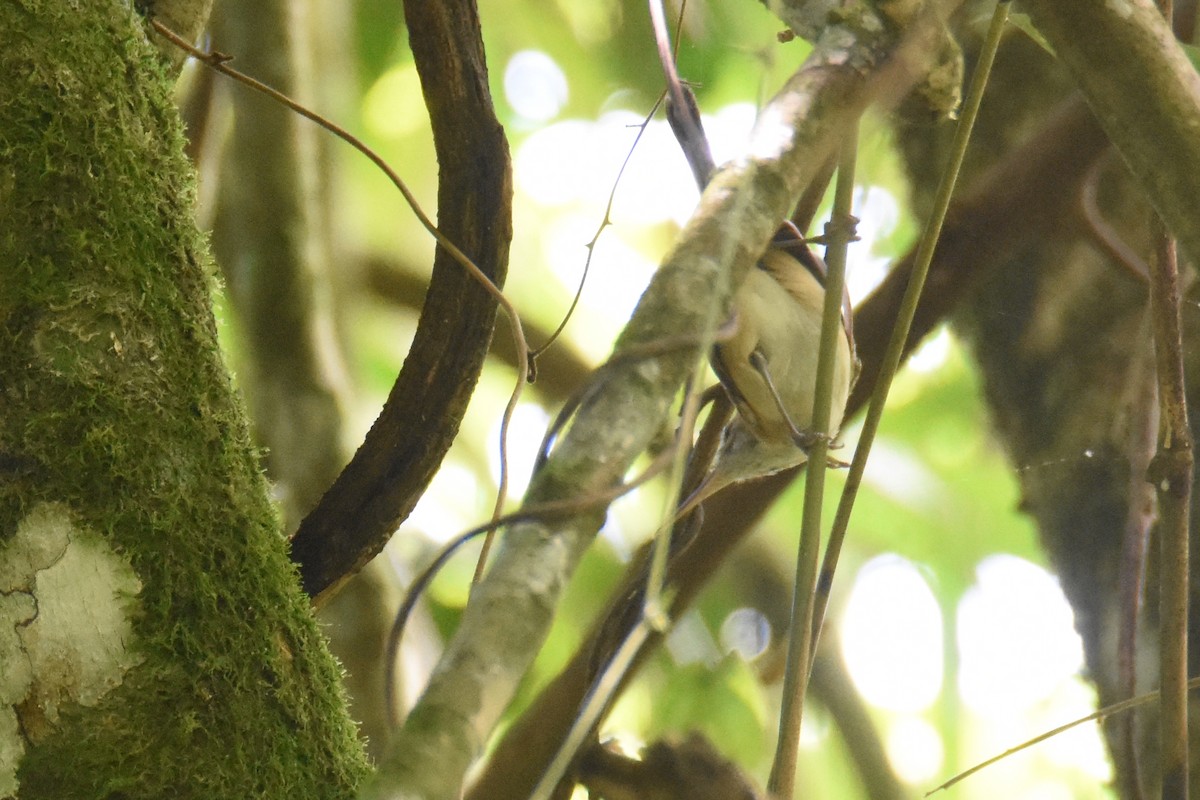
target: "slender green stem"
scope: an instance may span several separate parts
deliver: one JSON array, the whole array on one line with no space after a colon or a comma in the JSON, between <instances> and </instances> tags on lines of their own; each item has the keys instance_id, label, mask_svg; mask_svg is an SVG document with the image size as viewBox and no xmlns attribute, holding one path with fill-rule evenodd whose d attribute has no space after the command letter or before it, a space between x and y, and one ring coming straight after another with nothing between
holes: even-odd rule
<instances>
[{"instance_id":1,"label":"slender green stem","mask_svg":"<svg viewBox=\"0 0 1200 800\"><path fill-rule=\"evenodd\" d=\"M888 343L834 520L820 575L813 619L814 639L818 638L828 604L831 585L857 492L861 485L867 459L878 429L887 395L900 362L943 223L1006 21L1010 0L1000 0L996 6L964 104L951 148L951 153L936 194L932 211L924 229L914 261L912 272Z\"/></svg>"},{"instance_id":2,"label":"slender green stem","mask_svg":"<svg viewBox=\"0 0 1200 800\"><path fill-rule=\"evenodd\" d=\"M819 439L810 449L792 606L779 733L768 788L774 797L789 800L793 796L803 707L813 656L812 621L817 579L822 505L828 445L827 439ZM826 260L828 268L811 427L817 433L831 434L833 374L842 327L843 296L847 247L851 237L851 215L858 133L856 121L847 131L840 157Z\"/></svg>"}]
</instances>

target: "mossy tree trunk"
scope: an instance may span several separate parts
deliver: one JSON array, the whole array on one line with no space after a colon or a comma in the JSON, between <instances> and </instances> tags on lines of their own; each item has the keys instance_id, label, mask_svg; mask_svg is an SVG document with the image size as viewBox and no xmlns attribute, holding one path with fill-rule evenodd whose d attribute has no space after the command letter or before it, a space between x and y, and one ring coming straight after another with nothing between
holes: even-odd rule
<instances>
[{"instance_id":1,"label":"mossy tree trunk","mask_svg":"<svg viewBox=\"0 0 1200 800\"><path fill-rule=\"evenodd\" d=\"M213 275L205 244L192 219L193 184L165 71L128 3L12 3L0 5L0 691L0 798L348 797L367 768L345 708L336 665L325 649L293 567L217 343L210 302Z\"/></svg>"}]
</instances>

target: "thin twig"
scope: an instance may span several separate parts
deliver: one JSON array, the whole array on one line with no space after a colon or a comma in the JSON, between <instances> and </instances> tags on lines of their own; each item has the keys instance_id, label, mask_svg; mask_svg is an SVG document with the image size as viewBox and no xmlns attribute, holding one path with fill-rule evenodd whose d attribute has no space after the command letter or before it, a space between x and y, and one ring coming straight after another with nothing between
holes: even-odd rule
<instances>
[{"instance_id":1,"label":"thin twig","mask_svg":"<svg viewBox=\"0 0 1200 800\"><path fill-rule=\"evenodd\" d=\"M581 276L571 303L557 326L541 345L531 350L529 354L530 367L528 380L535 383L537 376L537 359L550 348L563 332L571 319L582 295L594 254L595 248L604 230L612 224L611 215L617 189L641 139L664 99L665 94L659 97L649 113L637 127L638 131L617 173L610 191L602 220L592 238L585 246L587 253Z\"/></svg>"},{"instance_id":2,"label":"thin twig","mask_svg":"<svg viewBox=\"0 0 1200 800\"><path fill-rule=\"evenodd\" d=\"M634 663L641 648L652 634L662 632L656 630L651 620L643 615L621 643L619 648L592 687L565 741L560 747L530 796L530 800L550 800L559 783L569 767L575 755L608 707L608 702L618 689L629 667Z\"/></svg>"},{"instance_id":3,"label":"thin twig","mask_svg":"<svg viewBox=\"0 0 1200 800\"><path fill-rule=\"evenodd\" d=\"M149 22L156 31L211 69L267 96L320 126L344 141L365 156L383 172L400 192L422 225L496 300L514 322L514 336L525 342L517 312L503 293L473 261L442 233L425 213L414 195L403 180L386 161L361 140L342 127L269 86L227 65L233 57L215 51L207 52L199 49L184 40L155 18Z\"/></svg>"},{"instance_id":4,"label":"thin twig","mask_svg":"<svg viewBox=\"0 0 1200 800\"><path fill-rule=\"evenodd\" d=\"M1092 721L1099 721L1136 708L1160 701L1160 693L1156 691L1110 705L1023 742L958 774L924 794L924 798L949 788L984 769L1015 754L1056 736L1082 724ZM1193 690L1200 687L1200 677L1194 677L1186 682L1186 690Z\"/></svg>"},{"instance_id":5,"label":"thin twig","mask_svg":"<svg viewBox=\"0 0 1200 800\"><path fill-rule=\"evenodd\" d=\"M1161 790L1164 800L1188 797L1188 716L1187 683L1190 509L1193 472L1193 446L1188 418L1180 316L1181 288L1174 240L1156 216L1155 223L1156 256L1151 263L1151 301L1159 388L1160 416L1159 449L1151 464L1149 476L1158 490L1160 567L1159 626L1160 689L1163 699L1159 717L1161 749Z\"/></svg>"},{"instance_id":6,"label":"thin twig","mask_svg":"<svg viewBox=\"0 0 1200 800\"><path fill-rule=\"evenodd\" d=\"M385 703L393 728L401 723L400 713L394 693L394 671L397 665L399 647L407 621L417 601L443 566L463 545L480 535L490 536L500 528L519 522L541 520L577 514L611 502L644 484L671 464L679 461L679 452L687 453L683 443L690 442L698 405L685 405L678 441L674 446L659 454L645 471L635 479L611 489L581 497L542 503L502 516L494 516L489 522L468 530L449 541L422 572L412 581L392 622L385 649ZM535 472L544 465L549 456L551 442L559 435L576 410L602 387L614 369L638 361L658 357L676 350L695 348L698 342L696 336L686 334L679 336L669 337L618 353L598 368L591 381L570 397L548 428L536 455ZM477 567L484 562L482 556L477 562ZM671 485L676 486L680 481L672 480Z\"/></svg>"},{"instance_id":7,"label":"thin twig","mask_svg":"<svg viewBox=\"0 0 1200 800\"><path fill-rule=\"evenodd\" d=\"M681 82L674 63L675 52L671 49L662 0L648 0L654 38L666 80L668 120L679 141L701 191L706 187L714 167L710 149L702 127L694 96ZM686 449L680 446L676 451L666 509L654 536L642 611L652 628L664 631L669 624L664 589L667 563L678 506L681 480L686 469ZM680 441L691 444L694 425L699 408L699 391L694 380L689 383L683 406ZM705 330L690 374L694 376L702 373L717 332L714 328Z\"/></svg>"},{"instance_id":8,"label":"thin twig","mask_svg":"<svg viewBox=\"0 0 1200 800\"><path fill-rule=\"evenodd\" d=\"M673 448L669 448L662 453L637 477L612 489L587 496L547 502L530 506L467 530L446 543L428 565L413 579L393 620L385 647L385 678L384 685L385 703L391 727L396 728L403 722L395 693L395 671L404 630L416 604L434 578L457 551L474 538L515 523L567 517L604 506L638 488L663 471L670 463Z\"/></svg>"},{"instance_id":9,"label":"thin twig","mask_svg":"<svg viewBox=\"0 0 1200 800\"><path fill-rule=\"evenodd\" d=\"M1154 335L1160 409L1159 450L1152 461L1148 476L1156 485L1160 515L1160 566L1159 623L1160 691L1162 698L1159 720L1160 748L1160 787L1162 800L1186 800L1189 789L1189 754L1187 681L1188 663L1189 563L1190 510L1194 467L1193 443L1188 414L1180 312L1182 297L1176 242L1162 218L1152 213L1151 228L1154 253L1150 266L1150 303ZM1173 22L1174 0L1157 0L1157 5L1168 26Z\"/></svg>"},{"instance_id":10,"label":"thin twig","mask_svg":"<svg viewBox=\"0 0 1200 800\"><path fill-rule=\"evenodd\" d=\"M647 639L668 629L670 597L664 590L667 560L680 488L679 478L685 470L687 453L700 404L700 394L692 380L687 388L681 413L680 432L672 451L672 478L666 501L668 509L653 538L641 613L633 629L627 634L594 682L564 740L538 781L531 796L535 800L546 800L550 798L578 752L604 713ZM669 108L679 109L684 101L684 91L675 71L667 39L665 20L660 0L650 0L651 17L661 62L668 81ZM703 331L691 375L700 373L716 333L715 323ZM701 189L706 184L711 167L711 156L698 168L692 152L688 151L689 160ZM693 138L707 153L707 147L702 130L692 130ZM697 115L682 115L689 120L698 119Z\"/></svg>"},{"instance_id":11,"label":"thin twig","mask_svg":"<svg viewBox=\"0 0 1200 800\"><path fill-rule=\"evenodd\" d=\"M1152 369L1152 342L1146 340L1139 349L1145 349L1131 359L1126 382L1129 397L1126 403L1128 428L1125 432L1130 468L1128 494L1129 499L1122 531L1118 578L1120 618L1117 643L1117 681L1119 696L1129 698L1136 696L1138 676L1137 661L1140 622L1145 603L1146 561L1155 513L1154 489L1147 481L1148 469L1155 451L1159 423L1157 385ZM1141 761L1136 739L1138 716L1126 715L1117 720L1111 739L1122 744L1127 763L1120 774L1124 800L1143 800Z\"/></svg>"},{"instance_id":12,"label":"thin twig","mask_svg":"<svg viewBox=\"0 0 1200 800\"><path fill-rule=\"evenodd\" d=\"M666 633L670 625L669 609L673 593L664 590L666 551L669 547L674 516L669 512L654 537L642 609L634 628L627 634L594 682L567 734L531 795L531 800L548 800L568 769L575 756L608 708L625 677L636 661L642 646L651 635ZM698 393L690 389L685 398L679 434L674 445L658 457L670 456L673 479L682 468L691 439L699 406ZM679 481L674 479L670 483L672 490L668 492L668 508L674 508L678 498ZM662 559L656 575L655 557Z\"/></svg>"},{"instance_id":13,"label":"thin twig","mask_svg":"<svg viewBox=\"0 0 1200 800\"><path fill-rule=\"evenodd\" d=\"M818 583L813 622L814 638L819 638L828 604L834 574L848 527L849 517L862 481L867 460L877 432L890 386L900 363L958 175L1008 13L1010 0L998 0L955 132L950 158L941 179L930 215L917 248L908 282L886 350L881 360L873 392L835 516Z\"/></svg>"}]
</instances>

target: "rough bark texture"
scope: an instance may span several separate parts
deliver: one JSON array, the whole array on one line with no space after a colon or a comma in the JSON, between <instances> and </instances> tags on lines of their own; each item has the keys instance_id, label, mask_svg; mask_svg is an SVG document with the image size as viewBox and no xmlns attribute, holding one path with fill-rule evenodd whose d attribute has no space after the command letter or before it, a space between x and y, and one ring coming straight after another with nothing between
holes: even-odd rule
<instances>
[{"instance_id":1,"label":"rough bark texture","mask_svg":"<svg viewBox=\"0 0 1200 800\"><path fill-rule=\"evenodd\" d=\"M298 583L217 344L209 293L213 278L204 242L192 222L193 187L168 79L132 8L119 4L53 3L0 5L0 509L0 547L6 547L0 596L30 601L23 617L6 608L0 655L5 660L0 755L0 780L19 766L20 798L349 797L366 767L345 709L336 665L328 654ZM48 603L54 569L73 551L81 575L104 569L120 578L82 601L70 587L57 595L74 615L111 618L107 648L123 651L102 674L91 673L95 650L66 647L30 658L63 621ZM61 551L33 558L44 545ZM31 673L6 668L31 663Z\"/></svg>"}]
</instances>

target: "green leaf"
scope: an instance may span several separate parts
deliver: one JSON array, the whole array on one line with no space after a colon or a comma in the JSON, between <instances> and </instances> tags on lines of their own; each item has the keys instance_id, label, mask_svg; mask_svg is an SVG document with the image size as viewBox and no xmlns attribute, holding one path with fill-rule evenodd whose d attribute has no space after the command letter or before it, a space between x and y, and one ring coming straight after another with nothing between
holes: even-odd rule
<instances>
[{"instance_id":1,"label":"green leaf","mask_svg":"<svg viewBox=\"0 0 1200 800\"><path fill-rule=\"evenodd\" d=\"M1049 43L1035 27L1027 14L1022 12L1010 11L1008 18L1009 22L1023 32L1036 43L1052 56L1056 56L1054 49Z\"/></svg>"}]
</instances>

